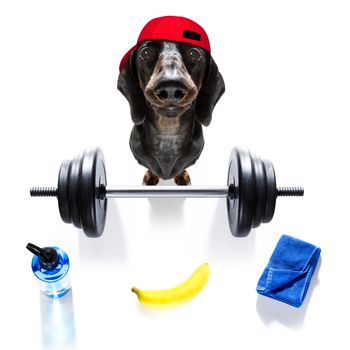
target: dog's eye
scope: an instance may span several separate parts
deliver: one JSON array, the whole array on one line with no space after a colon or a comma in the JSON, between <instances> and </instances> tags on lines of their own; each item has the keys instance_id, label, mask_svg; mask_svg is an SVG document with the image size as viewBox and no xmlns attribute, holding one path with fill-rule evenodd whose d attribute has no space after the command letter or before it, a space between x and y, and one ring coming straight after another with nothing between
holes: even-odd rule
<instances>
[{"instance_id":1,"label":"dog's eye","mask_svg":"<svg viewBox=\"0 0 350 350\"><path fill-rule=\"evenodd\" d=\"M202 58L202 54L201 53L198 49L194 48L192 48L186 52L186 57L188 61L193 63L197 62Z\"/></svg>"},{"instance_id":2,"label":"dog's eye","mask_svg":"<svg viewBox=\"0 0 350 350\"><path fill-rule=\"evenodd\" d=\"M152 59L154 56L154 52L151 48L147 47L143 47L145 48L142 48L139 54L139 58L144 61Z\"/></svg>"}]
</instances>

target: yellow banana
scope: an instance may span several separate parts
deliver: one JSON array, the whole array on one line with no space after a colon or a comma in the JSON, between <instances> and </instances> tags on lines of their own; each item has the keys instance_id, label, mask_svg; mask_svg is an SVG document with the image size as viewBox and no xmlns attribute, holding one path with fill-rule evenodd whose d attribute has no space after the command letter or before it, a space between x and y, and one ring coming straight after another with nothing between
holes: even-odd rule
<instances>
[{"instance_id":1,"label":"yellow banana","mask_svg":"<svg viewBox=\"0 0 350 350\"><path fill-rule=\"evenodd\" d=\"M139 301L146 306L153 308L165 308L171 306L176 306L181 304L189 300L198 294L205 286L208 280L209 276L209 265L206 263L202 263L193 273L186 281L176 287L168 289L162 290L141 290L134 287L130 290L137 295Z\"/></svg>"}]
</instances>

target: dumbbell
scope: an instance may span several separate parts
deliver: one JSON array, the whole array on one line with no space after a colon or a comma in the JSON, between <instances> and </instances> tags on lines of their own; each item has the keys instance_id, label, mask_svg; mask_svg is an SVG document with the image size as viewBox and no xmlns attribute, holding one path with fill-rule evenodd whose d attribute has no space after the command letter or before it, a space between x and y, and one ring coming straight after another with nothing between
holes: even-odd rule
<instances>
[{"instance_id":1,"label":"dumbbell","mask_svg":"<svg viewBox=\"0 0 350 350\"><path fill-rule=\"evenodd\" d=\"M70 160L64 160L60 167L57 188L49 187L35 187L30 189L30 195L34 197L57 197L60 215L64 223L71 223L78 228L82 228L85 234L90 237L99 237L103 232L105 224L107 208L107 199L115 197L122 198L226 198L228 218L231 233L238 237L244 237L248 235L252 228L256 228L262 223L267 223L271 221L274 214L277 196L303 196L304 190L300 187L277 188L274 168L272 163L268 160L263 160L244 148L234 148L230 155L227 185L223 186L198 187L192 186L147 186L129 187L107 186L106 169L103 153L100 148L92 148L86 150L80 155Z\"/></svg>"}]
</instances>

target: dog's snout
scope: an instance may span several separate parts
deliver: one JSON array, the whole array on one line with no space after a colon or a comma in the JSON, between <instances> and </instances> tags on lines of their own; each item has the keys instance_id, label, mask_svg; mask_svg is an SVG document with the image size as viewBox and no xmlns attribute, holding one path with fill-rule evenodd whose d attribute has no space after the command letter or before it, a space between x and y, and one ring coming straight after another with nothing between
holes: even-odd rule
<instances>
[{"instance_id":1,"label":"dog's snout","mask_svg":"<svg viewBox=\"0 0 350 350\"><path fill-rule=\"evenodd\" d=\"M186 96L188 92L186 88L183 84L179 83L169 82L168 83L164 83L159 85L158 86L155 90L155 94L156 94L158 98L164 102L170 103L173 102L177 102L181 100Z\"/></svg>"}]
</instances>

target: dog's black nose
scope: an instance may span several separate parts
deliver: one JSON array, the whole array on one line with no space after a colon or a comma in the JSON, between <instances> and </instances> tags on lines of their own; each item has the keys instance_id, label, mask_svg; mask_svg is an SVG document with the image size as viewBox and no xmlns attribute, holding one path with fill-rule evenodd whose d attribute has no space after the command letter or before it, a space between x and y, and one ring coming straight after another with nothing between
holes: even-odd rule
<instances>
[{"instance_id":1,"label":"dog's black nose","mask_svg":"<svg viewBox=\"0 0 350 350\"><path fill-rule=\"evenodd\" d=\"M186 88L183 84L176 82L165 82L167 83L162 83L155 88L155 93L158 97L161 100L168 103L181 101L180 100L187 94L187 90Z\"/></svg>"}]
</instances>

